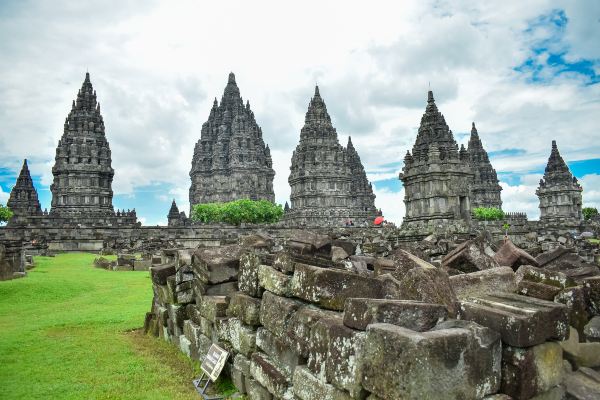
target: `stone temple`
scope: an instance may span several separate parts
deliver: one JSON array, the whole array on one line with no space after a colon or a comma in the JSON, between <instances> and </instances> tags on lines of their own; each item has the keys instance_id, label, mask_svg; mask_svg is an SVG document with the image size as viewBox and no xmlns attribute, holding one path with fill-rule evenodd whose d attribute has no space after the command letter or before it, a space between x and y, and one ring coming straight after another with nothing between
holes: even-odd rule
<instances>
[{"instance_id":1,"label":"stone temple","mask_svg":"<svg viewBox=\"0 0 600 400\"><path fill-rule=\"evenodd\" d=\"M471 167L474 174L474 179L471 188L471 207L475 208L480 207L492 207L500 209L502 205L501 194L502 189L499 183L496 171L491 164L488 155L483 146L474 123L473 123L467 150L469 157Z\"/></svg>"},{"instance_id":2,"label":"stone temple","mask_svg":"<svg viewBox=\"0 0 600 400\"><path fill-rule=\"evenodd\" d=\"M105 133L105 127L99 104L88 73L86 73L85 79L70 112L65 121L63 134L56 149L55 164L52 170L54 179L50 189L52 193L51 215L70 217L105 217L114 215L112 183L114 171L111 165L111 153Z\"/></svg>"},{"instance_id":3,"label":"stone temple","mask_svg":"<svg viewBox=\"0 0 600 400\"><path fill-rule=\"evenodd\" d=\"M403 171L399 174L405 189L405 198L406 214L402 225L408 227L429 226L448 223L454 221L469 221L471 212L470 187L475 177L469 162L469 154L463 146L459 149L451 131L446 123L443 115L439 112L434 99L432 91L429 91L426 109L421 121L416 140L411 153L407 151Z\"/></svg>"},{"instance_id":4,"label":"stone temple","mask_svg":"<svg viewBox=\"0 0 600 400\"><path fill-rule=\"evenodd\" d=\"M220 104L215 100L208 119L202 126L201 137L195 146L190 175L192 183L189 192L190 206L201 203L226 202L239 199L264 200L274 201L273 181L274 173L269 147L263 141L261 128L257 123L248 101L244 106L234 74L230 73Z\"/></svg>"},{"instance_id":5,"label":"stone temple","mask_svg":"<svg viewBox=\"0 0 600 400\"><path fill-rule=\"evenodd\" d=\"M41 215L42 212L38 198L38 195L32 180L26 159L25 159L21 170L15 185L11 191L7 205L16 217L17 216Z\"/></svg>"},{"instance_id":6,"label":"stone temple","mask_svg":"<svg viewBox=\"0 0 600 400\"><path fill-rule=\"evenodd\" d=\"M545 171L543 178L541 179L536 193L539 198L540 218L540 222L549 225L578 226L583 219L582 214L582 188L561 156L557 147L556 141L552 141L552 147L550 156Z\"/></svg>"},{"instance_id":7,"label":"stone temple","mask_svg":"<svg viewBox=\"0 0 600 400\"><path fill-rule=\"evenodd\" d=\"M358 223L365 221L371 222L378 215L374 203L374 194L359 157L349 138L347 149L339 144L337 132L333 125L317 86L306 113L304 126L301 130L300 141L293 153L288 181L291 188L291 205L285 216L287 223L294 225L342 225L348 220Z\"/></svg>"}]
</instances>

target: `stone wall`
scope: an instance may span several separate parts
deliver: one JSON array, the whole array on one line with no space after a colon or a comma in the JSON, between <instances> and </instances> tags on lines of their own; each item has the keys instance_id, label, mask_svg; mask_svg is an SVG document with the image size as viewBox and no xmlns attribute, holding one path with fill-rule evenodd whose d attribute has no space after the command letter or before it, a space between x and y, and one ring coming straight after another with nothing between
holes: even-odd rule
<instances>
[{"instance_id":1,"label":"stone wall","mask_svg":"<svg viewBox=\"0 0 600 400\"><path fill-rule=\"evenodd\" d=\"M0 280L6 280L25 276L25 268L24 257L20 240L16 241L0 240Z\"/></svg>"},{"instance_id":2,"label":"stone wall","mask_svg":"<svg viewBox=\"0 0 600 400\"><path fill-rule=\"evenodd\" d=\"M231 353L223 374L231 377L238 390L252 399L368 399L372 400L423 399L464 399L503 398L500 392L514 399L561 398L564 394L563 347L559 342L568 338L571 313L576 307L517 294L517 275L510 267L499 267L449 278L445 271L404 250L388 250L388 257L374 257L381 249L305 231L293 235L282 242L260 235L243 237L238 243L220 247L163 251L160 264L151 268L154 291L152 310L146 315L145 330L174 344L193 359L201 360L212 343L217 343ZM351 255L362 247L365 255ZM595 304L591 296L583 302Z\"/></svg>"}]
</instances>

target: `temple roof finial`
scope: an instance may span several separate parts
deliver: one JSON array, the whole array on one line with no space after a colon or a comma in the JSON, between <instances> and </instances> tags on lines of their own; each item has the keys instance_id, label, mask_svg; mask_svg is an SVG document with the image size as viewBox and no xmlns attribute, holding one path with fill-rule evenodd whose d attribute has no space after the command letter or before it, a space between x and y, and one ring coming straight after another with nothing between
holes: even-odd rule
<instances>
[{"instance_id":1,"label":"temple roof finial","mask_svg":"<svg viewBox=\"0 0 600 400\"><path fill-rule=\"evenodd\" d=\"M428 103L435 103L434 96L433 97L433 93L430 89L428 92Z\"/></svg>"},{"instance_id":2,"label":"temple roof finial","mask_svg":"<svg viewBox=\"0 0 600 400\"><path fill-rule=\"evenodd\" d=\"M233 72L230 72L230 73L228 77L228 84L236 84L235 76Z\"/></svg>"}]
</instances>

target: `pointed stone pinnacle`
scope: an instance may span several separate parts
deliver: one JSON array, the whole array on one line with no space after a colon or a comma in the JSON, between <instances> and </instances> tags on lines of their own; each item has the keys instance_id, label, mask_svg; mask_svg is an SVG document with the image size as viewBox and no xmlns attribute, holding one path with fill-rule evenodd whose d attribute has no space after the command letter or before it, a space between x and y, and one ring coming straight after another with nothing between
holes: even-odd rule
<instances>
[{"instance_id":1,"label":"pointed stone pinnacle","mask_svg":"<svg viewBox=\"0 0 600 400\"><path fill-rule=\"evenodd\" d=\"M228 77L228 84L236 84L235 76L233 72L230 72L230 73Z\"/></svg>"}]
</instances>

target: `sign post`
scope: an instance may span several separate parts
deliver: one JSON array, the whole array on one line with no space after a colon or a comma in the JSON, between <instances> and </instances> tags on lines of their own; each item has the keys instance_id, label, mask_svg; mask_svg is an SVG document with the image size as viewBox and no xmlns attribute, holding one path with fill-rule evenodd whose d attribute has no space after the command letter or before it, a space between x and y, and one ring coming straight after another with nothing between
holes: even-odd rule
<instances>
[{"instance_id":1,"label":"sign post","mask_svg":"<svg viewBox=\"0 0 600 400\"><path fill-rule=\"evenodd\" d=\"M216 381L222 370L228 357L228 352L217 345L213 343L209 349L201 365L202 374L199 379L193 381L194 386L200 395L206 400L212 400L223 399L219 396L215 397L208 396L205 392L210 382Z\"/></svg>"}]
</instances>

